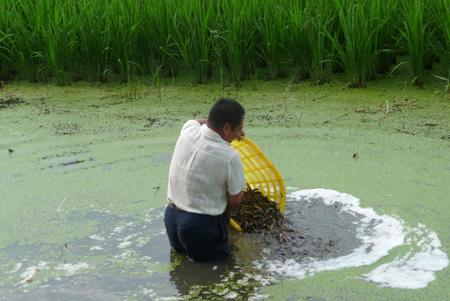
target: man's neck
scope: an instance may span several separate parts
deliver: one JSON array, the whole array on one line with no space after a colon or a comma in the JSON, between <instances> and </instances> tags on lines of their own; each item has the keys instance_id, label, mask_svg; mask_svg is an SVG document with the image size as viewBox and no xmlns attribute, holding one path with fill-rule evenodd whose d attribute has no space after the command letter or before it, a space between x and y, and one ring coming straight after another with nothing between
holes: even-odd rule
<instances>
[{"instance_id":1,"label":"man's neck","mask_svg":"<svg viewBox=\"0 0 450 301\"><path fill-rule=\"evenodd\" d=\"M209 121L205 121L207 122L205 123L207 127L218 134L223 140L227 142L226 138L225 140L224 138L221 132L222 131L217 130Z\"/></svg>"}]
</instances>

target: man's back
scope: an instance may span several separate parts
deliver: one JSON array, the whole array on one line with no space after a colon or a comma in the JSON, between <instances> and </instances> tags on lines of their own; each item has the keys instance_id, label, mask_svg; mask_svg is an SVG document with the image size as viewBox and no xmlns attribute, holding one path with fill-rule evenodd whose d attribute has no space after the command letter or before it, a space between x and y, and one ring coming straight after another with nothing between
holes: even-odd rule
<instances>
[{"instance_id":1,"label":"man's back","mask_svg":"<svg viewBox=\"0 0 450 301\"><path fill-rule=\"evenodd\" d=\"M237 152L233 150L230 144L233 140L241 138L244 134L243 130L245 110L238 102L232 99L221 98L211 108L207 120L190 120L184 124L177 142L170 165L168 187L168 202L164 215L164 221L167 234L172 250L179 252L185 252L193 261L208 261L222 259L230 255L231 250L228 242L228 217L225 210L227 205L234 209L241 203L246 182L241 160Z\"/></svg>"},{"instance_id":2,"label":"man's back","mask_svg":"<svg viewBox=\"0 0 450 301\"><path fill-rule=\"evenodd\" d=\"M242 172L242 164L238 154L231 148L230 144L221 138L216 132L209 128L206 124L202 125L196 120L190 120L184 124L175 148L170 167L169 175L168 196L169 201L174 203L177 207L185 211L190 212L211 215L221 215L227 206L227 192L231 195L238 193L245 187L245 179Z\"/></svg>"}]
</instances>

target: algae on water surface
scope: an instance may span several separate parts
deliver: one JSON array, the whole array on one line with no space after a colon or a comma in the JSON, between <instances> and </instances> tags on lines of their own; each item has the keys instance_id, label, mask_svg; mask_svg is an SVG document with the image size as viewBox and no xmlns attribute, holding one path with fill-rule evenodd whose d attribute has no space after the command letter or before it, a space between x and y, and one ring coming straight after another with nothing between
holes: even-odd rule
<instances>
[{"instance_id":1,"label":"algae on water surface","mask_svg":"<svg viewBox=\"0 0 450 301\"><path fill-rule=\"evenodd\" d=\"M402 90L390 83L377 83L364 90L350 90L338 85L316 87L285 82L255 82L252 89L245 86L238 90L217 85L191 86L162 85L159 89L144 85L139 86L138 98L129 98L126 86L78 84L67 87L20 83L9 83L1 93L20 98L25 102L0 110L0 189L1 193L0 230L0 296L7 299L26 300L34 293L42 300L52 288L56 297L69 296L81 301L92 288L98 298L157 298L158 287L151 287L149 281L160 287L163 296L176 296L181 289L170 278L186 279L182 267L171 276L169 248L164 235L160 213L165 202L167 174L172 150L180 128L185 120L205 116L213 100L222 95L240 99L247 110L245 122L246 132L264 151L280 170L288 187L335 189L359 197L362 207L370 207L380 214L396 216L413 228L421 222L437 234L445 251L450 249L448 229L450 166L450 100L433 88L418 89L407 87ZM299 299L349 300L353 299L448 300L447 283L450 278L448 268L435 274L436 279L425 288L417 290L381 288L359 279L382 262L373 265L318 273L300 280L296 278L279 279L255 293L274 300ZM265 278L252 273L252 261L258 259L258 241L237 237L239 271L215 269L226 274L230 282L239 280L242 285L209 284L199 290L208 295L237 292L245 287L266 285ZM309 231L328 231L326 220L305 218L305 222L311 223ZM18 285L22 275L34 267L38 270L32 283ZM389 262L404 249L394 250L383 262ZM314 206L307 211L316 214Z\"/></svg>"}]
</instances>

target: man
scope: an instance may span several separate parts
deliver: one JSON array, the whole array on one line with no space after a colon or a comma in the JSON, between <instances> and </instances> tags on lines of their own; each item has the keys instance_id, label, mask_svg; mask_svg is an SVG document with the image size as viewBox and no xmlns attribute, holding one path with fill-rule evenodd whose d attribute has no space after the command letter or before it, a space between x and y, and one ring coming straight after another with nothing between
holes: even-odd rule
<instances>
[{"instance_id":1,"label":"man","mask_svg":"<svg viewBox=\"0 0 450 301\"><path fill-rule=\"evenodd\" d=\"M190 120L185 123L178 138L170 165L168 187L168 204L165 211L164 221L170 244L173 250L186 253L193 261L209 261L222 259L230 255L230 248L228 242L228 221L225 207L235 208L240 205L243 195L243 190L246 184L241 160L237 152L233 150L230 144L233 140L241 138L244 134L243 130L244 108L236 100L223 98L215 103L210 110L208 120Z\"/></svg>"}]
</instances>

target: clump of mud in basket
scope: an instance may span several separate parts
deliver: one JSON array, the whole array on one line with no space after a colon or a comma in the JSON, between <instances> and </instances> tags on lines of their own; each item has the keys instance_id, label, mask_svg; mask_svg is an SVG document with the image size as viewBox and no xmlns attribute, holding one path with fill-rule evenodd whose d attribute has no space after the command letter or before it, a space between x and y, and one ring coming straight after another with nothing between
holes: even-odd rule
<instances>
[{"instance_id":1,"label":"clump of mud in basket","mask_svg":"<svg viewBox=\"0 0 450 301\"><path fill-rule=\"evenodd\" d=\"M243 200L239 208L231 211L231 216L241 227L243 231L248 233L263 232L266 234L274 234L281 241L289 240L293 230L287 227L284 222L284 218L282 214L279 210L276 203L270 200L259 191L256 189L252 189L248 187L244 194Z\"/></svg>"}]
</instances>

